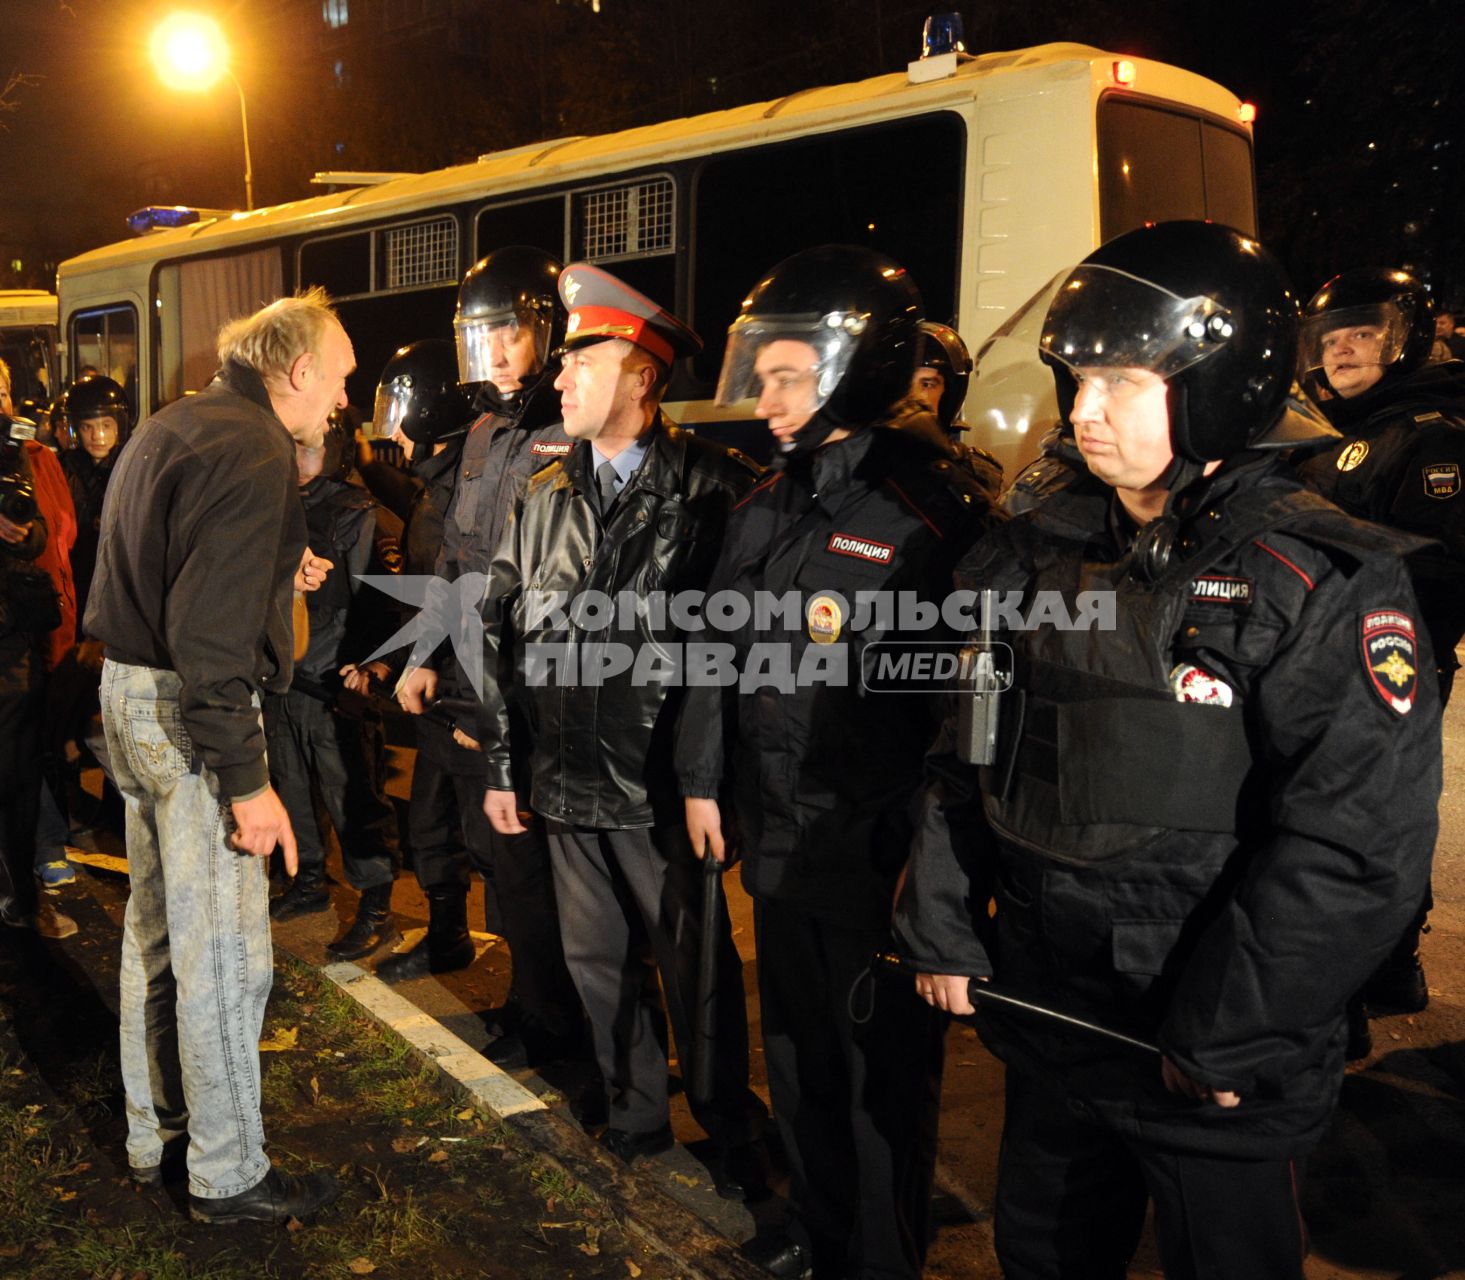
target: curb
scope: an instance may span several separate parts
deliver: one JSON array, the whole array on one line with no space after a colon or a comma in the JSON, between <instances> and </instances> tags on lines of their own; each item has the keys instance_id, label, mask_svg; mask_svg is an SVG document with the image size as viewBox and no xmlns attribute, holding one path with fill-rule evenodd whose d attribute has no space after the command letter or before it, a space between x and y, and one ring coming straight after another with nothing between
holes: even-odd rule
<instances>
[{"instance_id":1,"label":"curb","mask_svg":"<svg viewBox=\"0 0 1465 1280\"><path fill-rule=\"evenodd\" d=\"M530 1090L369 972L347 961L313 966L372 1017L401 1037L418 1053L509 1128L521 1140L592 1193L630 1233L645 1241L696 1280L767 1280L768 1273L748 1260L731 1242L662 1190L648 1173L624 1165L604 1151L580 1127L554 1111Z\"/></svg>"}]
</instances>

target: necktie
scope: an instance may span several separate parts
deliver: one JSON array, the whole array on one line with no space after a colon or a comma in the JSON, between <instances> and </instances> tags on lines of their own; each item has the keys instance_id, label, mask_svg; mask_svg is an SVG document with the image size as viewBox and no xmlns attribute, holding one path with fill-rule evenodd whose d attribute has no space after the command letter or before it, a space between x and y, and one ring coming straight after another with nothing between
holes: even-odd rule
<instances>
[{"instance_id":1,"label":"necktie","mask_svg":"<svg viewBox=\"0 0 1465 1280\"><path fill-rule=\"evenodd\" d=\"M615 501L617 473L612 461L605 461L596 469L600 513L604 515L608 514Z\"/></svg>"}]
</instances>

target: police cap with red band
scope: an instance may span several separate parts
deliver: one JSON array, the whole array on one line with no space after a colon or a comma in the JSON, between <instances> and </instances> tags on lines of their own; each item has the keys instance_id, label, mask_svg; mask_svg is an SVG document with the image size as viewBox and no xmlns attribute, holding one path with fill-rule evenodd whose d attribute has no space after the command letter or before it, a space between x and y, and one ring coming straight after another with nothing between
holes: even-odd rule
<instances>
[{"instance_id":1,"label":"police cap with red band","mask_svg":"<svg viewBox=\"0 0 1465 1280\"><path fill-rule=\"evenodd\" d=\"M569 314L562 351L616 337L635 344L669 366L678 358L698 353L704 342L689 327L648 298L605 271L586 263L572 263L561 272L557 286Z\"/></svg>"}]
</instances>

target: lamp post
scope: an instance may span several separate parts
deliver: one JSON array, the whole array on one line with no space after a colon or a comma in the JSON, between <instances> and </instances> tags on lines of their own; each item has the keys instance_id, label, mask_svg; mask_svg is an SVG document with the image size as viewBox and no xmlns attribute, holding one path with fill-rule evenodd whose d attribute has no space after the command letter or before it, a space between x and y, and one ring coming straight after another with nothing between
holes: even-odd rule
<instances>
[{"instance_id":1,"label":"lamp post","mask_svg":"<svg viewBox=\"0 0 1465 1280\"><path fill-rule=\"evenodd\" d=\"M245 165L246 209L253 210L253 180L245 96L241 85L229 65L229 50L218 24L207 16L188 13L176 13L167 18L155 29L151 43L151 54L160 79L168 87L191 92L205 92L225 77L232 82L239 96Z\"/></svg>"}]
</instances>

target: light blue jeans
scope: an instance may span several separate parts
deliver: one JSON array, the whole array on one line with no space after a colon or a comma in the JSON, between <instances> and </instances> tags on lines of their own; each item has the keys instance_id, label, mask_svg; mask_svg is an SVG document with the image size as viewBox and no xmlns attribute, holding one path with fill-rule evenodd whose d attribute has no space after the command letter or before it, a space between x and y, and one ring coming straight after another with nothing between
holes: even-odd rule
<instances>
[{"instance_id":1,"label":"light blue jeans","mask_svg":"<svg viewBox=\"0 0 1465 1280\"><path fill-rule=\"evenodd\" d=\"M123 929L120 989L121 1068L126 1098L129 1161L135 1168L159 1164L164 1143L188 1134L189 1191L199 1198L224 1198L256 1186L268 1172L260 1104L259 1039L273 974L266 860L237 852L229 843L228 807L215 776L198 759L182 722L176 672L105 662L101 690L104 726L118 787L126 802L126 837L131 891Z\"/></svg>"}]
</instances>

